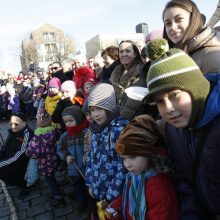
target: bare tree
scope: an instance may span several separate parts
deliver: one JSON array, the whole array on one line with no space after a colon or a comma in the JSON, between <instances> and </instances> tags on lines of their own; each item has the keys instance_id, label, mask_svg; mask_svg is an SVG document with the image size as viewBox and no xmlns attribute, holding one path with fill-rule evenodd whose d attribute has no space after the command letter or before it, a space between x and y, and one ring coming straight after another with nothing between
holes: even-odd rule
<instances>
[{"instance_id":1,"label":"bare tree","mask_svg":"<svg viewBox=\"0 0 220 220\"><path fill-rule=\"evenodd\" d=\"M53 62L58 62L63 63L68 60L69 56L75 52L75 44L73 39L72 38L72 37L65 35L67 36L57 38L56 40L56 44L52 45L51 44L51 49L49 53L49 57L52 63Z\"/></svg>"},{"instance_id":2,"label":"bare tree","mask_svg":"<svg viewBox=\"0 0 220 220\"><path fill-rule=\"evenodd\" d=\"M21 51L21 55L22 70L26 72L28 72L27 71L29 67L30 62L31 64L31 60L34 64L38 64L39 60L39 55L36 46L36 42L33 40L27 41L22 41Z\"/></svg>"}]
</instances>

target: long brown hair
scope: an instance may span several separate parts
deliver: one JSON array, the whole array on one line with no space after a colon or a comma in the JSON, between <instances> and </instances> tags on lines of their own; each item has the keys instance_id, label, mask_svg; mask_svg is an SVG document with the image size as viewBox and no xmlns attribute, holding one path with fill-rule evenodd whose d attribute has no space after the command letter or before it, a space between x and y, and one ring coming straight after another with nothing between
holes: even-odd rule
<instances>
[{"instance_id":1,"label":"long brown hair","mask_svg":"<svg viewBox=\"0 0 220 220\"><path fill-rule=\"evenodd\" d=\"M187 52L188 52L188 48L187 47L188 41L194 37L202 31L204 23L202 16L197 6L193 1L189 0L170 0L166 5L163 11L162 18L164 22L164 14L167 9L173 7L178 7L183 9L189 12L190 14L190 18L189 25L182 40L176 44L173 43L168 37L166 31L165 25L164 24L163 36L166 40L167 38L170 48L171 48L175 47L186 51Z\"/></svg>"}]
</instances>

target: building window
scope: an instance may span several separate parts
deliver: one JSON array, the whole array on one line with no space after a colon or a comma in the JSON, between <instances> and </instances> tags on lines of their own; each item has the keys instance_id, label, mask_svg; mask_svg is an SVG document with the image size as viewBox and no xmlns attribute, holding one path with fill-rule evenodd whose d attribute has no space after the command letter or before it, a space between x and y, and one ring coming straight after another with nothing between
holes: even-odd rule
<instances>
[{"instance_id":1,"label":"building window","mask_svg":"<svg viewBox=\"0 0 220 220\"><path fill-rule=\"evenodd\" d=\"M50 44L45 44L45 47L46 53L51 53L51 49Z\"/></svg>"},{"instance_id":2,"label":"building window","mask_svg":"<svg viewBox=\"0 0 220 220\"><path fill-rule=\"evenodd\" d=\"M55 40L55 33L54 32L51 32L47 33L43 33L44 39L46 42L54 42Z\"/></svg>"}]
</instances>

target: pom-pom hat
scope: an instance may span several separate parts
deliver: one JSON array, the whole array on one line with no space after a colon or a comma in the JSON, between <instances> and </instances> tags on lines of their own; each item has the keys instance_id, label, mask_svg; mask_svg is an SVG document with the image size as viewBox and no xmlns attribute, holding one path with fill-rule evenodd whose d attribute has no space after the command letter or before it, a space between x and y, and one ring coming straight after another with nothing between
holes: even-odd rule
<instances>
[{"instance_id":1,"label":"pom-pom hat","mask_svg":"<svg viewBox=\"0 0 220 220\"><path fill-rule=\"evenodd\" d=\"M148 56L152 61L147 77L147 85L149 92L145 97L143 101L148 103L153 101L153 97L156 93L160 92L165 92L174 89L182 89L191 93L194 99L204 95L208 94L210 87L209 82L206 80L198 66L192 58L188 56L185 52L179 49L169 49L167 41L164 39L157 39L148 44Z\"/></svg>"},{"instance_id":2,"label":"pom-pom hat","mask_svg":"<svg viewBox=\"0 0 220 220\"><path fill-rule=\"evenodd\" d=\"M190 125L196 117L198 119L202 115L205 108L205 101L209 93L210 89L210 84L206 78L203 75L200 69L193 59L189 56L183 51L179 49L169 49L167 41L164 39L157 39L148 44L148 56L152 61L147 77L147 85L149 92L142 101L146 103L154 102L153 98L156 94L166 92L174 89L178 89L183 90L189 93L192 99L192 108L193 110L189 124Z\"/></svg>"}]
</instances>

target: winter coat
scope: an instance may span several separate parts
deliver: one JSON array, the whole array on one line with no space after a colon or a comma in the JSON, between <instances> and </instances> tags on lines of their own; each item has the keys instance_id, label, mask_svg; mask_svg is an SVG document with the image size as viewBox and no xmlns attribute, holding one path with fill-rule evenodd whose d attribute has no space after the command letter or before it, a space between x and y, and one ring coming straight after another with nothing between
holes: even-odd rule
<instances>
[{"instance_id":1,"label":"winter coat","mask_svg":"<svg viewBox=\"0 0 220 220\"><path fill-rule=\"evenodd\" d=\"M220 213L220 171L219 173L220 162L219 158L220 152L220 143L219 139L220 135L220 77L219 73L215 74L211 73L212 74L206 74L207 78L210 80L213 87L206 101L206 108L203 117L194 129L180 128L176 128L166 123L165 132L167 143L169 149L168 154L171 160L174 171L174 175L181 206L180 212L182 220L209 220L216 219L212 216ZM207 137L201 142L203 147L197 169L196 168L195 162L198 155L198 147L199 139L205 136ZM207 125L209 126L204 134L204 130Z\"/></svg>"},{"instance_id":2,"label":"winter coat","mask_svg":"<svg viewBox=\"0 0 220 220\"><path fill-rule=\"evenodd\" d=\"M0 179L4 180L10 184L19 186L23 187L26 186L26 181L24 180L24 176L26 171L28 162L28 158L25 153L27 147L29 142L33 136L33 131L31 130L27 127L25 127L25 128L18 132L14 132L10 129L6 140L4 145L2 147L0 153Z\"/></svg>"},{"instance_id":3,"label":"winter coat","mask_svg":"<svg viewBox=\"0 0 220 220\"><path fill-rule=\"evenodd\" d=\"M167 174L157 174L157 175L150 178L149 180L145 181L145 189L146 207L145 220L178 220L179 218L178 207L178 201L173 183L171 180L170 176ZM112 220L116 219L118 220L122 220L122 199L123 195L121 195L115 199L108 207L109 208L113 208L116 212L117 210L118 214L116 218L111 218ZM129 213L129 209L130 205L128 200L127 199L126 210L126 219L128 220L132 220L132 218Z\"/></svg>"},{"instance_id":4,"label":"winter coat","mask_svg":"<svg viewBox=\"0 0 220 220\"><path fill-rule=\"evenodd\" d=\"M7 92L3 93L5 94L0 94L0 112L3 112L8 111L9 97L9 93Z\"/></svg>"},{"instance_id":5,"label":"winter coat","mask_svg":"<svg viewBox=\"0 0 220 220\"><path fill-rule=\"evenodd\" d=\"M77 89L81 89L83 93L84 97L86 95L84 89L84 84L89 82L93 84L94 86L96 83L96 77L94 71L90 68L86 66L79 68L75 70L75 75L73 77L73 81L75 82L76 86Z\"/></svg>"},{"instance_id":6,"label":"winter coat","mask_svg":"<svg viewBox=\"0 0 220 220\"><path fill-rule=\"evenodd\" d=\"M100 83L109 83L111 84L110 80L109 80L111 76L112 73L116 67L117 66L121 63L119 62L121 61L117 60L115 61L107 68L104 66L102 69L102 70L99 80Z\"/></svg>"},{"instance_id":7,"label":"winter coat","mask_svg":"<svg viewBox=\"0 0 220 220\"><path fill-rule=\"evenodd\" d=\"M9 102L8 107L10 111L11 109L13 114L14 113L20 112L20 101L18 95L13 95L15 96L9 96Z\"/></svg>"},{"instance_id":8,"label":"winter coat","mask_svg":"<svg viewBox=\"0 0 220 220\"><path fill-rule=\"evenodd\" d=\"M189 55L191 56L200 68L203 73L204 74L213 72L215 73L220 72L220 32L216 30L209 27L207 27L199 34L193 38L189 41L187 46Z\"/></svg>"},{"instance_id":9,"label":"winter coat","mask_svg":"<svg viewBox=\"0 0 220 220\"><path fill-rule=\"evenodd\" d=\"M87 187L92 189L92 192L95 198L99 200L106 200L110 202L114 200L122 191L123 186L126 172L121 158L117 154L115 150L115 144L118 138L121 131L126 125L127 121L120 116L110 122L102 131L98 132L92 134L91 147L90 151L88 155L88 159L86 169L86 183Z\"/></svg>"},{"instance_id":10,"label":"winter coat","mask_svg":"<svg viewBox=\"0 0 220 220\"><path fill-rule=\"evenodd\" d=\"M60 99L56 106L54 111L52 115L52 121L55 123L59 123L61 126L61 132L63 133L65 130L65 126L62 120L62 113L64 109L73 105L77 105L81 107L83 106L84 100L84 99L80 97L76 97L71 100L70 100L69 96L68 98L62 99Z\"/></svg>"},{"instance_id":11,"label":"winter coat","mask_svg":"<svg viewBox=\"0 0 220 220\"><path fill-rule=\"evenodd\" d=\"M70 155L74 157L74 161L78 168L84 173L85 171L85 166L83 162L84 146L83 147L84 141L84 137L85 131L82 131L81 133L75 136L71 136L66 132L63 133L60 138L56 145L56 151L59 156L61 160L65 160L68 155ZM74 164L68 164L67 167L69 176L80 176L80 174L76 167L75 168Z\"/></svg>"},{"instance_id":12,"label":"winter coat","mask_svg":"<svg viewBox=\"0 0 220 220\"><path fill-rule=\"evenodd\" d=\"M39 128L35 130L35 134L34 136L29 143L29 144L26 150L26 155L30 158L36 158L38 162L39 171L42 176L49 176L55 172L58 162L58 158L56 154L55 144L58 139L58 134L54 126L50 126L43 128Z\"/></svg>"},{"instance_id":13,"label":"winter coat","mask_svg":"<svg viewBox=\"0 0 220 220\"><path fill-rule=\"evenodd\" d=\"M25 103L29 103L33 102L33 89L29 86L24 86L22 89L22 90L19 95L19 98Z\"/></svg>"},{"instance_id":14,"label":"winter coat","mask_svg":"<svg viewBox=\"0 0 220 220\"><path fill-rule=\"evenodd\" d=\"M64 72L62 71L64 70L59 70L61 71L58 71L54 73L52 73L52 77L55 77L60 79L61 83L61 84L66 81L69 80L68 76L66 76Z\"/></svg>"},{"instance_id":15,"label":"winter coat","mask_svg":"<svg viewBox=\"0 0 220 220\"><path fill-rule=\"evenodd\" d=\"M47 95L47 96L45 100L45 108L47 112L51 115L52 115L57 105L57 104L61 97L61 93L56 94L58 95L52 96Z\"/></svg>"},{"instance_id":16,"label":"winter coat","mask_svg":"<svg viewBox=\"0 0 220 220\"><path fill-rule=\"evenodd\" d=\"M130 120L134 118L136 116L143 114L144 108L141 101L134 100L129 98L128 97L124 91L127 88L133 86L137 86L146 87L146 80L142 74L143 64L134 64L124 75L123 73L124 69L123 65L118 65L111 74L110 81L115 89L117 101L119 105L120 109L120 115L124 117L125 119Z\"/></svg>"}]
</instances>

